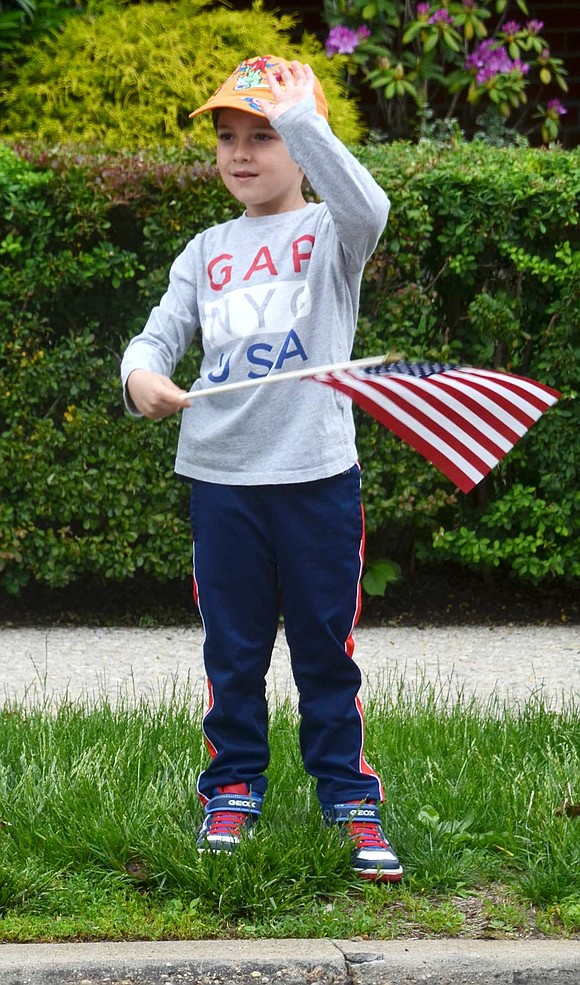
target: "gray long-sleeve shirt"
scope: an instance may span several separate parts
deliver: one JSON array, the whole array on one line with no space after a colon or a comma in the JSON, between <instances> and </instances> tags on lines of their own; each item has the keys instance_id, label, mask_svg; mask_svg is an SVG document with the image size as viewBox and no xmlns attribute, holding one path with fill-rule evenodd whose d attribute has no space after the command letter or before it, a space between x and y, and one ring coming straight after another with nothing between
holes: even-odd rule
<instances>
[{"instance_id":1,"label":"gray long-sleeve shirt","mask_svg":"<svg viewBox=\"0 0 580 985\"><path fill-rule=\"evenodd\" d=\"M351 401L331 388L304 379L220 394L220 384L349 360L355 332L363 267L377 244L388 217L389 199L364 167L346 149L317 112L312 96L281 115L272 123L323 202L293 211L261 217L243 216L208 229L191 240L172 265L167 293L152 311L143 332L130 341L121 364L123 385L133 370L144 369L170 375L200 329L204 353L199 378L193 386L216 391L192 402L183 412L175 466L177 474L212 482L248 485L289 483L325 478L349 468L357 459Z\"/></svg>"}]
</instances>

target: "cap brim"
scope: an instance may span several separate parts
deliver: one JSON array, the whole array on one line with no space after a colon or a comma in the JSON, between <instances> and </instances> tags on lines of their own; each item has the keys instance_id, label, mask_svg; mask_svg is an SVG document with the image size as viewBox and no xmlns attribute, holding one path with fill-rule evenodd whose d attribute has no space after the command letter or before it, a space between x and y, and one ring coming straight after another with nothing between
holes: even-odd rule
<instances>
[{"instance_id":1,"label":"cap brim","mask_svg":"<svg viewBox=\"0 0 580 985\"><path fill-rule=\"evenodd\" d=\"M258 116L264 116L263 110L257 105L255 100L251 97L235 96L222 96L218 95L211 97L205 104L189 114L189 118L195 117L205 112L210 112L220 109L234 109L249 113ZM266 93L261 98L274 103L274 99L268 97Z\"/></svg>"}]
</instances>

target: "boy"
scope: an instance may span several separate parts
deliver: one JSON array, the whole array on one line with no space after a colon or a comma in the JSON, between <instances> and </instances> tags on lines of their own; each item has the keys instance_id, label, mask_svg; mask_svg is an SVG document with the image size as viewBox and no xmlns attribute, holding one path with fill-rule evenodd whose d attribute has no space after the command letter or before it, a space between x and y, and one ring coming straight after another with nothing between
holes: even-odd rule
<instances>
[{"instance_id":1,"label":"boy","mask_svg":"<svg viewBox=\"0 0 580 985\"><path fill-rule=\"evenodd\" d=\"M383 798L381 780L363 757L364 725L359 696L361 674L353 659L352 630L358 618L364 534L351 402L331 389L301 380L219 394L220 384L349 359L355 330L362 272L385 226L390 205L386 195L330 131L323 89L308 65L266 56L244 60L210 100L191 115L212 111L217 137L217 167L228 190L246 208L242 216L196 235L173 264L167 293L152 311L143 332L131 341L123 358L122 375L128 409L153 419L183 411L175 472L192 483L191 517L194 545L194 592L204 627L204 659L210 703L202 725L211 761L197 783L206 816L198 838L198 850L232 851L261 815L269 756L265 679L282 610L299 700L301 750L306 770L317 779L317 793L326 823L336 823L352 841L352 864L361 878L399 882L403 869L382 831L378 804ZM205 355L196 387L216 391L192 402L169 378L199 328ZM305 174L323 203L306 203L301 190Z\"/></svg>"}]
</instances>

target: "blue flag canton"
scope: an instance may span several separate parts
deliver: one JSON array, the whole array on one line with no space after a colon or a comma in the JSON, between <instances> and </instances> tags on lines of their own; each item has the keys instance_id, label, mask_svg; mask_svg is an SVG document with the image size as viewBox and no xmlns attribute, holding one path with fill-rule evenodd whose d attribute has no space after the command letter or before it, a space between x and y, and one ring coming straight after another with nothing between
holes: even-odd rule
<instances>
[{"instance_id":1,"label":"blue flag canton","mask_svg":"<svg viewBox=\"0 0 580 985\"><path fill-rule=\"evenodd\" d=\"M458 364L454 364L437 362L429 362L423 361L417 362L397 361L399 362L368 367L362 371L370 376L403 375L411 376L417 378L425 378L440 373L458 368Z\"/></svg>"}]
</instances>

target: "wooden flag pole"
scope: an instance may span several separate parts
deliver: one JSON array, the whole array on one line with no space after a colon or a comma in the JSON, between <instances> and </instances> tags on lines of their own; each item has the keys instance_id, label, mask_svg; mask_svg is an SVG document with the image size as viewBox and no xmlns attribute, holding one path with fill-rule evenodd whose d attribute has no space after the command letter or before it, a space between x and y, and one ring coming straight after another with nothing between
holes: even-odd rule
<instances>
[{"instance_id":1,"label":"wooden flag pole","mask_svg":"<svg viewBox=\"0 0 580 985\"><path fill-rule=\"evenodd\" d=\"M390 353L385 355L369 357L345 362L326 365L283 373L273 374L272 373L252 379L243 380L238 382L191 390L184 395L184 399L188 399L237 391L245 388L286 381L307 378L331 372L355 368L362 368L396 362L402 358L401 354L395 353Z\"/></svg>"}]
</instances>

